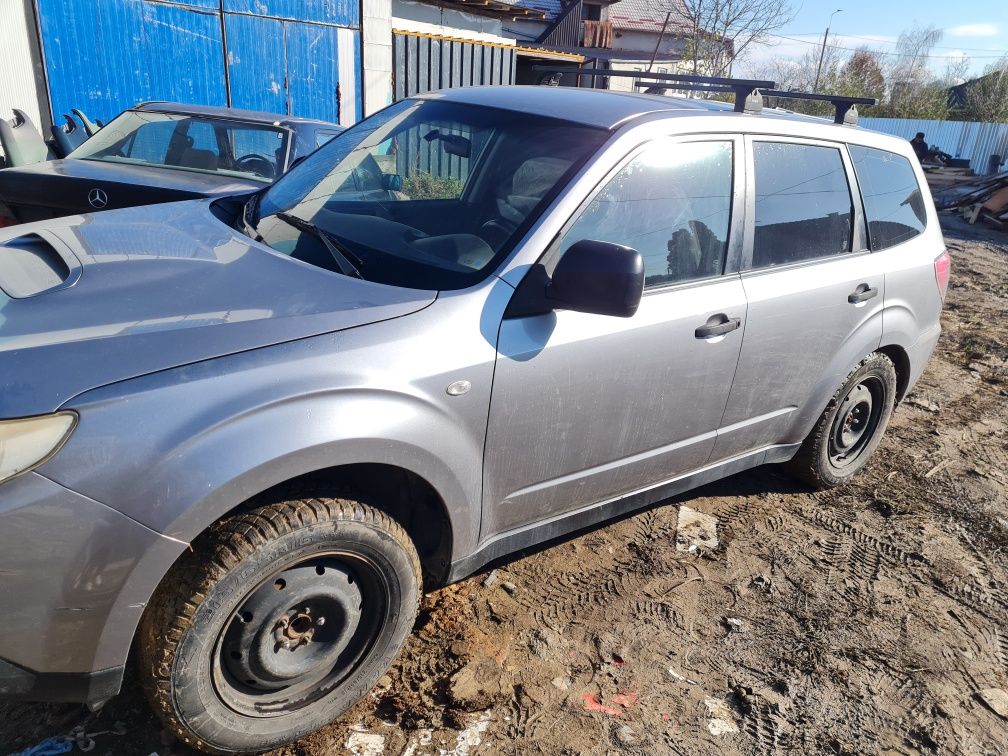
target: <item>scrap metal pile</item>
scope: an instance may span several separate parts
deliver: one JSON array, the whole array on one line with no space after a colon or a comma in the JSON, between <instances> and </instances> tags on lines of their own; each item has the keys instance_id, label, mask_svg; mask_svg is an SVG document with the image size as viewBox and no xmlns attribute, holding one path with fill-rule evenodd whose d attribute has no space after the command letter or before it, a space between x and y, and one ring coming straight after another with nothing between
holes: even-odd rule
<instances>
[{"instance_id":1,"label":"scrap metal pile","mask_svg":"<svg viewBox=\"0 0 1008 756\"><path fill-rule=\"evenodd\" d=\"M979 221L1003 231L1008 230L1008 172L990 176L980 177L951 185L933 192L935 204L938 210L960 210L964 218L971 224Z\"/></svg>"}]
</instances>

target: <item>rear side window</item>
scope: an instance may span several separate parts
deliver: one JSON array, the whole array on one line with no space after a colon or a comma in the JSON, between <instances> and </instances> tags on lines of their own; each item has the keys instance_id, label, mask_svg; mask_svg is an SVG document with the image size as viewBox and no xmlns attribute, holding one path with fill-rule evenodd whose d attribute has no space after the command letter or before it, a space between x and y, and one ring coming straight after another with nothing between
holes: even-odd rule
<instances>
[{"instance_id":1,"label":"rear side window","mask_svg":"<svg viewBox=\"0 0 1008 756\"><path fill-rule=\"evenodd\" d=\"M583 213L563 237L562 248L585 239L618 243L636 249L644 260L646 288L721 275L726 255L731 211L733 144L727 142L656 143L648 147L621 170L588 205Z\"/></svg>"},{"instance_id":2,"label":"rear side window","mask_svg":"<svg viewBox=\"0 0 1008 756\"><path fill-rule=\"evenodd\" d=\"M755 231L752 267L759 268L789 264L846 253L851 250L853 231L853 205L841 153L837 148L789 143L760 142L753 143L755 175Z\"/></svg>"},{"instance_id":3,"label":"rear side window","mask_svg":"<svg viewBox=\"0 0 1008 756\"><path fill-rule=\"evenodd\" d=\"M922 233L926 224L926 213L924 201L913 168L907 159L899 155L883 150L855 145L848 145L864 204L871 250L876 251L893 247Z\"/></svg>"}]
</instances>

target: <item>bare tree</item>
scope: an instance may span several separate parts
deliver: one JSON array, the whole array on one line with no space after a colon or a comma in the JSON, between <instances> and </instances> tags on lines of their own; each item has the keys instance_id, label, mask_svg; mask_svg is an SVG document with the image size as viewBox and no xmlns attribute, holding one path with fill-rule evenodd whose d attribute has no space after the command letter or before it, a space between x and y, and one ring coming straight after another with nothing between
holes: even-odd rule
<instances>
[{"instance_id":1,"label":"bare tree","mask_svg":"<svg viewBox=\"0 0 1008 756\"><path fill-rule=\"evenodd\" d=\"M987 122L1008 122L1008 54L986 68L982 76L966 84L964 88L964 106L963 116L968 120Z\"/></svg>"},{"instance_id":2,"label":"bare tree","mask_svg":"<svg viewBox=\"0 0 1008 756\"><path fill-rule=\"evenodd\" d=\"M766 42L772 32L786 25L795 15L787 0L650 0L656 13L670 14L670 29L685 40L684 62L691 66L694 75L728 75L734 61L752 46Z\"/></svg>"},{"instance_id":3,"label":"bare tree","mask_svg":"<svg viewBox=\"0 0 1008 756\"><path fill-rule=\"evenodd\" d=\"M884 109L886 115L905 118L944 119L948 114L948 103L947 82L936 77L927 65L933 48L942 40L943 32L935 27L916 27L899 35L894 53L887 56L888 99Z\"/></svg>"}]
</instances>

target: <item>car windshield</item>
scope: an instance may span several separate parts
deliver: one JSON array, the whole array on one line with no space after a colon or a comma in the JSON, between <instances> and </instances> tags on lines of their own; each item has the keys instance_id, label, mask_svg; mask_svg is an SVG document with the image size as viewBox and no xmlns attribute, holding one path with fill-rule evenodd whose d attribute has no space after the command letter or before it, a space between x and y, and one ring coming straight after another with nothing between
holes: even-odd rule
<instances>
[{"instance_id":1,"label":"car windshield","mask_svg":"<svg viewBox=\"0 0 1008 756\"><path fill-rule=\"evenodd\" d=\"M606 138L605 130L521 113L424 98L399 102L345 131L303 161L250 205L244 227L279 252L336 271L391 285L438 290L463 288L484 278L523 235L564 184Z\"/></svg>"},{"instance_id":2,"label":"car windshield","mask_svg":"<svg viewBox=\"0 0 1008 756\"><path fill-rule=\"evenodd\" d=\"M287 149L287 132L282 128L208 116L131 110L124 112L69 154L69 158L160 167L226 175L266 182L271 181L282 173Z\"/></svg>"}]
</instances>

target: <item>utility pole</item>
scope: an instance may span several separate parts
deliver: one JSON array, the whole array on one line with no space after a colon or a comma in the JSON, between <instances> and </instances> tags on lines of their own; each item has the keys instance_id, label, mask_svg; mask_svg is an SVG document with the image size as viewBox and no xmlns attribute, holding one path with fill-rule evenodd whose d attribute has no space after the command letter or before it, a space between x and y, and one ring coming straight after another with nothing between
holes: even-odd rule
<instances>
[{"instance_id":1,"label":"utility pole","mask_svg":"<svg viewBox=\"0 0 1008 756\"><path fill-rule=\"evenodd\" d=\"M842 12L843 9L838 9L833 12L829 18L824 36L823 42L819 59L813 92L817 92L818 90L822 65L828 36L831 23L833 18L837 13Z\"/></svg>"}]
</instances>

